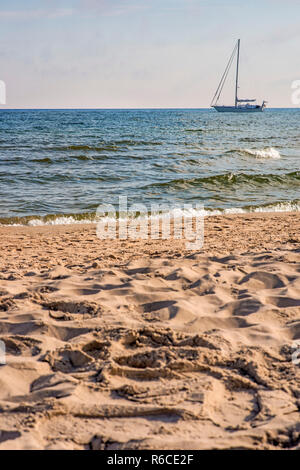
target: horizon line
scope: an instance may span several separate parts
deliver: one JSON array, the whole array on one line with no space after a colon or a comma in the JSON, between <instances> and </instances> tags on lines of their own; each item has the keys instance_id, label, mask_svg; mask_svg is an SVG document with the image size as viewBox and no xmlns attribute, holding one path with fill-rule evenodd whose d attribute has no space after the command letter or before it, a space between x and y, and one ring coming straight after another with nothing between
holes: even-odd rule
<instances>
[{"instance_id":1,"label":"horizon line","mask_svg":"<svg viewBox=\"0 0 300 470\"><path fill-rule=\"evenodd\" d=\"M123 107L125 108L119 107L113 107L109 108L105 107L101 108L102 107L60 107L32 107L16 108L18 107L8 108L1 108L0 106L0 111L26 110L213 110L213 107ZM292 107L278 106L276 107L267 107L266 110L277 109L300 109L300 107Z\"/></svg>"}]
</instances>

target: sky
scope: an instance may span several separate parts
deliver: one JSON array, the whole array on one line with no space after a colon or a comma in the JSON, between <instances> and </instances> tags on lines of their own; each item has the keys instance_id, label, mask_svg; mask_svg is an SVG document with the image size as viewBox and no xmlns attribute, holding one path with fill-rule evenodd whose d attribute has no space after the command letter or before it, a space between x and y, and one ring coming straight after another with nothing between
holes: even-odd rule
<instances>
[{"instance_id":1,"label":"sky","mask_svg":"<svg viewBox=\"0 0 300 470\"><path fill-rule=\"evenodd\" d=\"M240 86L239 97L263 99L268 101L270 107L294 107L291 98L293 81L300 80L300 0L55 0L0 0L0 79L6 83L6 105L0 105L0 108L194 108L209 107L210 103L237 39L241 38ZM220 104L232 104L234 95L234 70L231 71Z\"/></svg>"}]
</instances>

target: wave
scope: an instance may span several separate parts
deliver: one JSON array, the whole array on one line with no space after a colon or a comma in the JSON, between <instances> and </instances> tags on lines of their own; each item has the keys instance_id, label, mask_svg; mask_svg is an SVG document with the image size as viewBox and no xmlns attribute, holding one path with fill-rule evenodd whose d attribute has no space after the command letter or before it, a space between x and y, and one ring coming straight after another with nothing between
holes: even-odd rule
<instances>
[{"instance_id":1,"label":"wave","mask_svg":"<svg viewBox=\"0 0 300 470\"><path fill-rule=\"evenodd\" d=\"M48 157L43 158L35 159L31 160L32 162L41 163L46 163L51 164L54 162Z\"/></svg>"},{"instance_id":2,"label":"wave","mask_svg":"<svg viewBox=\"0 0 300 470\"><path fill-rule=\"evenodd\" d=\"M299 184L300 180L300 171L297 171L284 174L261 174L231 173L226 173L207 177L187 179L178 179L161 182L153 183L145 187L147 189L156 187L178 189L186 189L190 187L202 187L211 188L215 190L222 187L226 187L235 186L243 184L254 185L268 185L276 183L281 185L294 184Z\"/></svg>"},{"instance_id":3,"label":"wave","mask_svg":"<svg viewBox=\"0 0 300 470\"><path fill-rule=\"evenodd\" d=\"M108 151L114 151L119 150L126 149L130 147L139 146L143 147L148 146L158 146L162 145L162 142L153 141L135 140L125 139L123 140L111 141L105 142L101 142L96 145L78 144L74 144L58 146L44 147L43 150L54 151L62 151L60 152L69 151L93 151L97 152Z\"/></svg>"},{"instance_id":4,"label":"wave","mask_svg":"<svg viewBox=\"0 0 300 470\"><path fill-rule=\"evenodd\" d=\"M272 147L266 147L268 148L258 149L233 149L226 152L226 153L230 154L234 153L238 153L239 155L250 156L254 157L258 159L280 159L281 157L279 151Z\"/></svg>"},{"instance_id":5,"label":"wave","mask_svg":"<svg viewBox=\"0 0 300 470\"><path fill-rule=\"evenodd\" d=\"M261 158L280 159L281 157L279 151L278 151L272 147L268 147L270 148L262 149L263 150L246 149L245 148L244 153L255 157L257 158Z\"/></svg>"},{"instance_id":6,"label":"wave","mask_svg":"<svg viewBox=\"0 0 300 470\"><path fill-rule=\"evenodd\" d=\"M99 151L97 152L105 151L118 150L118 146L114 144L104 144L102 145L95 146L87 145L75 145L61 146L49 147L45 147L44 150L55 151L61 151L61 152L73 150L71 151Z\"/></svg>"},{"instance_id":7,"label":"wave","mask_svg":"<svg viewBox=\"0 0 300 470\"><path fill-rule=\"evenodd\" d=\"M206 130L204 129L198 128L200 129L187 129L184 131L191 133L197 133L206 132Z\"/></svg>"},{"instance_id":8,"label":"wave","mask_svg":"<svg viewBox=\"0 0 300 470\"><path fill-rule=\"evenodd\" d=\"M257 213L288 212L300 212L300 200L293 200L295 201L276 202L259 206L248 206L228 208L202 208L201 205L197 208L187 208L183 205L183 209L177 207L170 209L158 214L151 214L151 212L142 216L138 215L136 218L156 219L186 217L208 217L222 215ZM73 214L53 214L45 216L38 216L14 217L0 218L0 226L28 226L32 227L39 226L45 226L83 224L94 224L98 222L96 212ZM119 215L117 211L114 217L107 217L100 220L106 221L119 219ZM133 216L124 218L127 220L132 220Z\"/></svg>"},{"instance_id":9,"label":"wave","mask_svg":"<svg viewBox=\"0 0 300 470\"><path fill-rule=\"evenodd\" d=\"M49 214L45 216L34 215L30 216L16 217L12 217L0 218L0 226L41 226L58 225L81 224L94 223L96 214L94 211L90 213L68 214Z\"/></svg>"}]
</instances>

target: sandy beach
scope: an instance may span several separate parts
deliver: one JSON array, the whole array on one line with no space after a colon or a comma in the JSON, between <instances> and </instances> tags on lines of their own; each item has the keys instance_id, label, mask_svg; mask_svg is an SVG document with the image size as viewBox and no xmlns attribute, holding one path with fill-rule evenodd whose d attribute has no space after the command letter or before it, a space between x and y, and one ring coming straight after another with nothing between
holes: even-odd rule
<instances>
[{"instance_id":1,"label":"sandy beach","mask_svg":"<svg viewBox=\"0 0 300 470\"><path fill-rule=\"evenodd\" d=\"M295 343L300 337L300 213L258 213L210 217L205 220L205 240L203 249L196 252L186 251L184 240L102 241L97 238L95 225L80 225L25 227L0 227L0 339L6 344L6 365L0 366L0 449L300 449L299 390L300 364L292 361Z\"/></svg>"}]
</instances>

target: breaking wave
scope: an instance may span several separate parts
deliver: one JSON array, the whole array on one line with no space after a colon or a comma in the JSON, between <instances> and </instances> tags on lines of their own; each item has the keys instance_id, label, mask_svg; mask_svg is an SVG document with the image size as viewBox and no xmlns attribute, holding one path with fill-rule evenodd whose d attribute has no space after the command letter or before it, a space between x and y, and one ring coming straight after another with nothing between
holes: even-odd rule
<instances>
[{"instance_id":1,"label":"breaking wave","mask_svg":"<svg viewBox=\"0 0 300 470\"><path fill-rule=\"evenodd\" d=\"M268 159L280 159L281 157L280 152L275 149L271 147L259 150L253 149L248 149L240 150L239 153L244 153L245 155L249 155L255 157L255 158Z\"/></svg>"},{"instance_id":2,"label":"breaking wave","mask_svg":"<svg viewBox=\"0 0 300 470\"><path fill-rule=\"evenodd\" d=\"M280 202L258 206L249 206L221 209L203 208L200 204L194 208L184 204L182 208L176 207L157 214L149 212L145 215L139 215L135 218L144 217L151 219L156 218L162 219L167 218L190 217L208 217L220 215L228 215L254 213L287 212L300 212L300 200ZM64 214L41 216L13 217L9 218L0 218L0 226L30 226L28 227L81 224L93 224L99 222L95 211L94 213L72 214ZM119 219L119 215L116 210L115 217L105 217L100 220L104 221ZM124 218L128 220L133 218L132 215Z\"/></svg>"},{"instance_id":3,"label":"breaking wave","mask_svg":"<svg viewBox=\"0 0 300 470\"><path fill-rule=\"evenodd\" d=\"M161 182L155 182L145 187L148 188L156 188L186 189L190 187L203 187L216 189L220 188L243 185L260 186L264 185L277 184L288 186L297 185L298 187L300 180L300 171L296 171L294 172L279 174L267 174L259 173L255 174L241 173L227 173L205 177L186 179L177 179Z\"/></svg>"}]
</instances>

